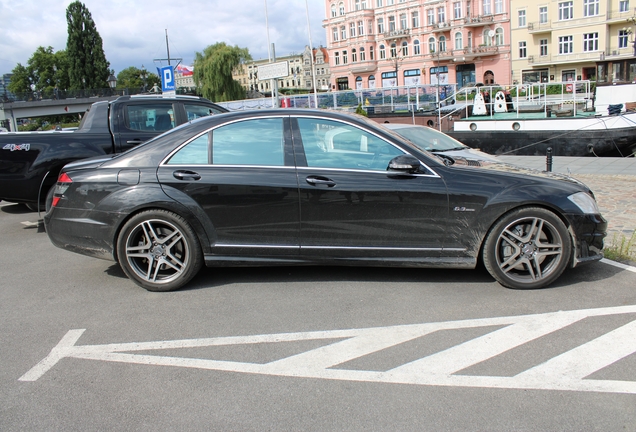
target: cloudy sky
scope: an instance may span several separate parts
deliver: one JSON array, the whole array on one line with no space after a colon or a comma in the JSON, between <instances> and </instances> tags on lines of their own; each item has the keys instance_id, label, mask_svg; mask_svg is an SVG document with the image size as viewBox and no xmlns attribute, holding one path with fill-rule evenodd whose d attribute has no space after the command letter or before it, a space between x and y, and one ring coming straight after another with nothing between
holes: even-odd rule
<instances>
[{"instance_id":1,"label":"cloudy sky","mask_svg":"<svg viewBox=\"0 0 636 432\"><path fill-rule=\"evenodd\" d=\"M116 73L129 66L152 68L161 64L153 59L166 59L166 28L169 36L171 58L183 58L183 64L192 65L195 52L202 52L204 48L217 42L222 42L248 49L254 59L268 58L265 4L267 4L270 42L275 44L277 56L300 53L309 42L305 0L189 0L185 1L165 0L82 0L90 12L103 41L103 46L107 59ZM8 73L19 63L25 65L38 46L52 46L55 51L65 49L67 37L66 9L72 0L0 0L0 74ZM307 0L313 46L326 46L326 37L322 24L325 14L324 0Z\"/></svg>"}]
</instances>

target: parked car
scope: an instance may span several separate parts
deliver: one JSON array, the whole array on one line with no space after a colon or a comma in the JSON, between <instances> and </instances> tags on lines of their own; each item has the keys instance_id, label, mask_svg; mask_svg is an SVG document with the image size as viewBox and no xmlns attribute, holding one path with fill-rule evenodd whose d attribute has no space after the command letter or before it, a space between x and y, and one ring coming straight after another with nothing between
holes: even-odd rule
<instances>
[{"instance_id":1,"label":"parked car","mask_svg":"<svg viewBox=\"0 0 636 432\"><path fill-rule=\"evenodd\" d=\"M54 185L61 168L68 162L99 155L121 153L180 124L201 116L226 112L226 109L202 98L187 96L165 97L145 96L123 96L111 101L96 102L85 113L78 128L72 131L60 130L37 132L14 132L0 135L0 200L25 204L34 211L41 207L50 187Z\"/></svg>"},{"instance_id":2,"label":"parked car","mask_svg":"<svg viewBox=\"0 0 636 432\"><path fill-rule=\"evenodd\" d=\"M194 277L202 266L327 265L474 268L480 260L497 281L510 288L541 288L554 282L567 267L600 259L607 225L589 188L572 179L503 164L483 163L446 165L440 158L365 117L321 110L288 109L235 112L203 118L176 128L125 153L71 163L63 168L44 219L47 233L54 245L81 254L118 261L130 280L151 291L166 291L180 288Z\"/></svg>"},{"instance_id":3,"label":"parked car","mask_svg":"<svg viewBox=\"0 0 636 432\"><path fill-rule=\"evenodd\" d=\"M471 159L495 161L498 160L492 155L472 148L465 145L453 138L437 130L425 126L409 124L391 123L387 123L382 125L394 131L401 136L409 140L418 147L426 151L439 154L443 154L454 158L458 157L466 159Z\"/></svg>"}]
</instances>

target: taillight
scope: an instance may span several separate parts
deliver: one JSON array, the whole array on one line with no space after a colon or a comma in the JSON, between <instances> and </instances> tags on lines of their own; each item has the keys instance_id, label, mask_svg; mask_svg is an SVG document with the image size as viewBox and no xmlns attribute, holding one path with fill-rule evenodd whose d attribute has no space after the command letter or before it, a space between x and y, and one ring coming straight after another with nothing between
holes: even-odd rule
<instances>
[{"instance_id":1,"label":"taillight","mask_svg":"<svg viewBox=\"0 0 636 432\"><path fill-rule=\"evenodd\" d=\"M51 206L55 207L59 202L62 196L66 191L70 185L73 181L67 173L61 173L58 178Z\"/></svg>"}]
</instances>

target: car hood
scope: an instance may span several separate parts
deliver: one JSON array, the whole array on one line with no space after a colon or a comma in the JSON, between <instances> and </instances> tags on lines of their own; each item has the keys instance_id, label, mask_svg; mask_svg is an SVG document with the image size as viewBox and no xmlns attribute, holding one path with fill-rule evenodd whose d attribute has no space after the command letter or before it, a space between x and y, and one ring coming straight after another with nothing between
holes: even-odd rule
<instances>
[{"instance_id":1,"label":"car hood","mask_svg":"<svg viewBox=\"0 0 636 432\"><path fill-rule=\"evenodd\" d=\"M477 169L492 172L523 175L567 182L581 186L588 190L590 189L583 183L576 179L566 175L559 173L538 170L502 162L496 160L474 159L457 156L452 155L454 162L451 166L463 169Z\"/></svg>"}]
</instances>

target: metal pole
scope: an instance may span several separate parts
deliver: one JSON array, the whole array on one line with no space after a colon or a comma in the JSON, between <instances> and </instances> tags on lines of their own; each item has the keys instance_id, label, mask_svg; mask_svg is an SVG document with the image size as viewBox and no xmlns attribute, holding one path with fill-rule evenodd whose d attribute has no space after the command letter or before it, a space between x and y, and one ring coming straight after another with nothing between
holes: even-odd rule
<instances>
[{"instance_id":1,"label":"metal pole","mask_svg":"<svg viewBox=\"0 0 636 432\"><path fill-rule=\"evenodd\" d=\"M314 102L315 108L318 108L317 91L314 62L313 55L313 48L311 34L310 22L309 17L308 4L307 0L305 0L306 6L306 12L307 22L309 37L310 61L312 79L314 90Z\"/></svg>"},{"instance_id":2,"label":"metal pole","mask_svg":"<svg viewBox=\"0 0 636 432\"><path fill-rule=\"evenodd\" d=\"M171 65L170 57L169 48L168 36L167 29L165 29L166 39L167 53L167 57L168 65Z\"/></svg>"},{"instance_id":3,"label":"metal pole","mask_svg":"<svg viewBox=\"0 0 636 432\"><path fill-rule=\"evenodd\" d=\"M551 172L553 163L552 148L550 147L547 148L546 163L546 171Z\"/></svg>"}]
</instances>

